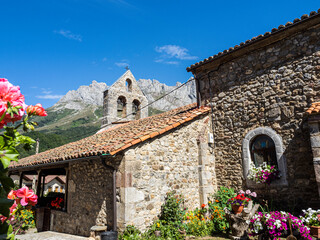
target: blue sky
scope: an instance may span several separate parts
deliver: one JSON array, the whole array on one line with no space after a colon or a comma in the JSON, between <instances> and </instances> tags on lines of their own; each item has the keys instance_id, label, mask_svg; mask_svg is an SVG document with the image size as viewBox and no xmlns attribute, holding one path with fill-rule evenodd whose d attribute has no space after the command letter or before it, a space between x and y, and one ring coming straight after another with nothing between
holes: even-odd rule
<instances>
[{"instance_id":1,"label":"blue sky","mask_svg":"<svg viewBox=\"0 0 320 240\"><path fill-rule=\"evenodd\" d=\"M94 80L110 85L125 71L124 67L128 65L137 79L142 78L156 79L169 85L174 85L177 81L184 82L192 75L184 70L192 64L251 38L312 11L320 8L319 0L261 1L231 1L152 0L52 0L30 1L20 0L10 1L0 0L1 21L0 26L0 77L4 77L14 84L20 86L28 104L42 103L46 107L52 106L63 95L69 90L77 89L81 85L88 85Z\"/></svg>"}]
</instances>

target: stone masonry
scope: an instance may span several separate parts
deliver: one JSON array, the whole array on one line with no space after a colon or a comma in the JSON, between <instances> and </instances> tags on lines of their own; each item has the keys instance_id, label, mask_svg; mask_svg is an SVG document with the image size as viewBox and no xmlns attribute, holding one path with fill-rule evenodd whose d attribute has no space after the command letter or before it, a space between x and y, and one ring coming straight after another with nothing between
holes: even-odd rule
<instances>
[{"instance_id":1,"label":"stone masonry","mask_svg":"<svg viewBox=\"0 0 320 240\"><path fill-rule=\"evenodd\" d=\"M97 160L88 160L90 161L77 162L69 165L68 190L68 199L67 212L52 210L51 221L51 230L54 231L78 235L89 236L90 230L91 227L97 225L110 225L112 222L112 171L103 167L101 161Z\"/></svg>"},{"instance_id":2,"label":"stone masonry","mask_svg":"<svg viewBox=\"0 0 320 240\"><path fill-rule=\"evenodd\" d=\"M207 137L209 129L209 116L197 120L187 125L181 126L177 129L152 140L139 144L135 147L125 151L123 159L120 168L120 172L117 176L118 184L120 195L120 203L118 203L118 223L120 228L123 229L128 225L132 224L142 230L146 229L159 214L167 192L175 190L177 194L182 194L185 199L185 206L191 209L198 207L203 203L207 203L207 199L210 194L214 193L217 184L215 176L215 165L212 153L212 147L207 141Z\"/></svg>"},{"instance_id":3,"label":"stone masonry","mask_svg":"<svg viewBox=\"0 0 320 240\"><path fill-rule=\"evenodd\" d=\"M107 128L111 127L110 123L111 124L117 121L121 121L119 122L134 120L135 117L132 113L134 101L135 102L139 103L139 109L141 109L138 114L140 115L139 118L144 118L148 116L148 106L147 108L148 101L141 90L135 78L129 69L111 86L111 87L104 92L103 108L104 110L102 124L102 128ZM117 101L119 97L123 98L125 102L124 113L124 117L118 117L117 106Z\"/></svg>"},{"instance_id":4,"label":"stone masonry","mask_svg":"<svg viewBox=\"0 0 320 240\"><path fill-rule=\"evenodd\" d=\"M246 187L246 177L243 173L243 151L242 146L244 139L249 132L260 127L267 127L276 133L282 141L284 162L287 171L283 177L289 182L285 185L276 183L270 186L256 186L252 188L263 188L264 192L279 200L283 200L290 203L288 207L301 205L305 207L320 200L316 182L307 120L304 113L313 102L319 100L320 80L320 25L314 25L287 36L283 31L283 36L275 41L268 40L268 44L258 42L254 45L246 48L250 49L246 52L245 48L238 50L246 53L241 55L236 52L218 60L214 61L192 70L198 81L198 96L201 101L201 105L209 105L211 99L213 104L213 113L215 145L214 151L216 162L217 181L219 186L231 186L238 189Z\"/></svg>"}]
</instances>

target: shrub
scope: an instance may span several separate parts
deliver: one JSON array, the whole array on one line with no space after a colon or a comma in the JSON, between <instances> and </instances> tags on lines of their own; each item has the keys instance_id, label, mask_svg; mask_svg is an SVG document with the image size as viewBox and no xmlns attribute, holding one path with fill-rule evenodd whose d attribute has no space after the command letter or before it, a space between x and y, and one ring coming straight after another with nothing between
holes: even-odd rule
<instances>
[{"instance_id":1,"label":"shrub","mask_svg":"<svg viewBox=\"0 0 320 240\"><path fill-rule=\"evenodd\" d=\"M209 200L209 210L213 211L212 207L215 206L217 206L223 209L226 207L230 209L231 209L230 205L228 204L228 200L236 196L236 194L233 188L229 188L221 186L215 194L211 196L211 197Z\"/></svg>"},{"instance_id":2,"label":"shrub","mask_svg":"<svg viewBox=\"0 0 320 240\"><path fill-rule=\"evenodd\" d=\"M165 202L162 206L161 208L161 212L158 219L165 223L169 223L178 225L179 227L182 223L184 214L185 214L185 209L183 205L184 204L184 200L182 196L180 195L175 195L175 192L168 192L166 196Z\"/></svg>"},{"instance_id":3,"label":"shrub","mask_svg":"<svg viewBox=\"0 0 320 240\"><path fill-rule=\"evenodd\" d=\"M118 239L123 240L137 240L142 239L140 235L141 234L140 230L136 228L136 227L132 225L128 225L123 233L119 235Z\"/></svg>"}]
</instances>

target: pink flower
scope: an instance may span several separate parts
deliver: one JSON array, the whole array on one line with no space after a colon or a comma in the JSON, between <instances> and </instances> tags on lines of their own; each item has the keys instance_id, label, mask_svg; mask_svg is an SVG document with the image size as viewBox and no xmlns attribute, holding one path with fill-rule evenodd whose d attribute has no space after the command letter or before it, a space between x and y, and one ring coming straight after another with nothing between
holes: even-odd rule
<instances>
[{"instance_id":1,"label":"pink flower","mask_svg":"<svg viewBox=\"0 0 320 240\"><path fill-rule=\"evenodd\" d=\"M22 119L26 106L24 102L24 96L21 94L19 86L14 86L10 83L9 83L7 79L3 78L0 78L0 116L4 116L2 115L5 114L5 117L3 119L0 123L0 128L3 128L3 126L10 122L14 122ZM22 108L18 110L18 114L14 114L12 117L10 114L6 114L4 113L7 111L8 107L7 103L9 102L13 107L17 107L19 106Z\"/></svg>"},{"instance_id":2,"label":"pink flower","mask_svg":"<svg viewBox=\"0 0 320 240\"><path fill-rule=\"evenodd\" d=\"M0 215L0 222L3 224L7 219L8 218L2 215Z\"/></svg>"},{"instance_id":3,"label":"pink flower","mask_svg":"<svg viewBox=\"0 0 320 240\"><path fill-rule=\"evenodd\" d=\"M45 116L47 116L47 114L45 110L42 106L41 104L37 104L34 106L30 105L26 108L28 109L26 110L29 115Z\"/></svg>"},{"instance_id":4,"label":"pink flower","mask_svg":"<svg viewBox=\"0 0 320 240\"><path fill-rule=\"evenodd\" d=\"M16 198L16 191L12 190L11 190L8 195L7 198L13 200Z\"/></svg>"},{"instance_id":5,"label":"pink flower","mask_svg":"<svg viewBox=\"0 0 320 240\"><path fill-rule=\"evenodd\" d=\"M251 195L251 191L248 189L248 191L247 189L245 193L248 195Z\"/></svg>"},{"instance_id":6,"label":"pink flower","mask_svg":"<svg viewBox=\"0 0 320 240\"><path fill-rule=\"evenodd\" d=\"M257 197L257 196L256 192L252 192L251 195L253 197Z\"/></svg>"},{"instance_id":7,"label":"pink flower","mask_svg":"<svg viewBox=\"0 0 320 240\"><path fill-rule=\"evenodd\" d=\"M245 193L242 189L241 191L240 189L239 194L245 194Z\"/></svg>"},{"instance_id":8,"label":"pink flower","mask_svg":"<svg viewBox=\"0 0 320 240\"><path fill-rule=\"evenodd\" d=\"M23 207L24 206L28 205L28 203L33 206L37 203L37 195L35 195L33 191L28 189L26 186L22 188L17 190L16 192L16 196L20 198L20 203Z\"/></svg>"},{"instance_id":9,"label":"pink flower","mask_svg":"<svg viewBox=\"0 0 320 240\"><path fill-rule=\"evenodd\" d=\"M14 202L14 203L10 208L10 214L11 214L16 210L17 206L18 206L16 202Z\"/></svg>"}]
</instances>

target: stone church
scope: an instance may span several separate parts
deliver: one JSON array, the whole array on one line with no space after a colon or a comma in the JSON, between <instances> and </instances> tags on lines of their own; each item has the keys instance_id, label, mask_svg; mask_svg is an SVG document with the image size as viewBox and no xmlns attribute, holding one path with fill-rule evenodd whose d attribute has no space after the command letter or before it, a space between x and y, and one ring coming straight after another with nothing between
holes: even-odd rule
<instances>
[{"instance_id":1,"label":"stone church","mask_svg":"<svg viewBox=\"0 0 320 240\"><path fill-rule=\"evenodd\" d=\"M319 132L320 112L320 11L302 17L272 30L190 66L187 71L194 73L197 89L197 103L185 106L160 114L148 117L145 108L146 100L141 92L136 86L136 81L129 70L104 94L105 115L102 130L92 136L14 162L10 167L10 173L21 176L34 174L38 177L39 215L37 225L40 230L48 230L88 236L92 226L97 226L121 230L131 223L143 231L157 217L167 192L173 190L185 196L186 207L193 209L208 201L208 196L216 191L217 187L224 186L257 191L261 196L270 197L284 206L283 210L296 210L309 207L318 207L320 198L320 136ZM47 176L54 175L66 175L66 189L63 195L64 205L62 209L49 209L51 199L43 194L42 184ZM262 162L274 163L281 173L281 178L268 185L255 183L248 179L248 170L251 163L255 164Z\"/></svg>"}]
</instances>

